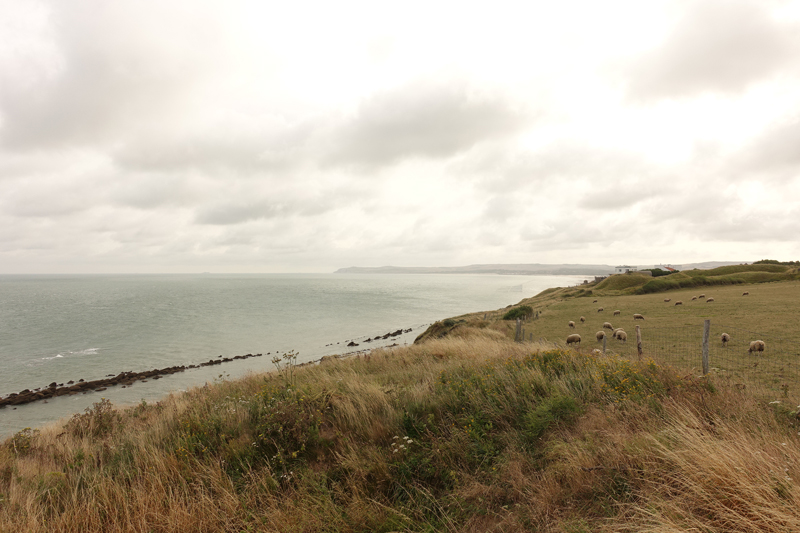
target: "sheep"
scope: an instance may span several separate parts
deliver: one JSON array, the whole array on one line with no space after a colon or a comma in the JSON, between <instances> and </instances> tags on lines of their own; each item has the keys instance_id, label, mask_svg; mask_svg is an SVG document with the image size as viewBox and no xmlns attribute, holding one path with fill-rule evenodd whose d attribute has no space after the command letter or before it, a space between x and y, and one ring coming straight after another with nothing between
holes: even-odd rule
<instances>
[{"instance_id":1,"label":"sheep","mask_svg":"<svg viewBox=\"0 0 800 533\"><path fill-rule=\"evenodd\" d=\"M599 301L596 299L592 301L594 302L592 303L596 303Z\"/></svg>"},{"instance_id":2,"label":"sheep","mask_svg":"<svg viewBox=\"0 0 800 533\"><path fill-rule=\"evenodd\" d=\"M671 301L671 298L668 298L664 299L664 302L667 303Z\"/></svg>"},{"instance_id":3,"label":"sheep","mask_svg":"<svg viewBox=\"0 0 800 533\"><path fill-rule=\"evenodd\" d=\"M580 322L583 323L585 322L585 317L583 316L580 317Z\"/></svg>"},{"instance_id":4,"label":"sheep","mask_svg":"<svg viewBox=\"0 0 800 533\"><path fill-rule=\"evenodd\" d=\"M681 301L676 301L674 305L676 306L681 305L684 303Z\"/></svg>"},{"instance_id":5,"label":"sheep","mask_svg":"<svg viewBox=\"0 0 800 533\"><path fill-rule=\"evenodd\" d=\"M645 318L643 315L639 314L634 314L633 317L634 320L645 320Z\"/></svg>"},{"instance_id":6,"label":"sheep","mask_svg":"<svg viewBox=\"0 0 800 533\"><path fill-rule=\"evenodd\" d=\"M722 333L721 338L722 345L723 347L727 347L727 344L730 340L730 335L726 333Z\"/></svg>"},{"instance_id":7,"label":"sheep","mask_svg":"<svg viewBox=\"0 0 800 533\"><path fill-rule=\"evenodd\" d=\"M573 321L569 321L568 324L569 327L574 329L575 327L575 322Z\"/></svg>"},{"instance_id":8,"label":"sheep","mask_svg":"<svg viewBox=\"0 0 800 533\"><path fill-rule=\"evenodd\" d=\"M708 304L708 302L713 302L714 300L714 298L712 297L710 297L706 300Z\"/></svg>"},{"instance_id":9,"label":"sheep","mask_svg":"<svg viewBox=\"0 0 800 533\"><path fill-rule=\"evenodd\" d=\"M749 295L749 291L744 291L746 292L743 292L742 296L747 296Z\"/></svg>"},{"instance_id":10,"label":"sheep","mask_svg":"<svg viewBox=\"0 0 800 533\"><path fill-rule=\"evenodd\" d=\"M754 351L755 352L763 352L765 349L765 345L764 341L760 340L756 340L750 342L748 353L752 355Z\"/></svg>"},{"instance_id":11,"label":"sheep","mask_svg":"<svg viewBox=\"0 0 800 533\"><path fill-rule=\"evenodd\" d=\"M610 322L605 322L603 325L603 329L607 329L612 330L614 329Z\"/></svg>"},{"instance_id":12,"label":"sheep","mask_svg":"<svg viewBox=\"0 0 800 533\"><path fill-rule=\"evenodd\" d=\"M596 333L596 338L598 342L602 342L602 341L605 337L605 332L601 330Z\"/></svg>"},{"instance_id":13,"label":"sheep","mask_svg":"<svg viewBox=\"0 0 800 533\"><path fill-rule=\"evenodd\" d=\"M615 333L614 338L624 343L626 343L627 339L627 333L624 331L620 329Z\"/></svg>"},{"instance_id":14,"label":"sheep","mask_svg":"<svg viewBox=\"0 0 800 533\"><path fill-rule=\"evenodd\" d=\"M697 300L697 296L693 296L695 297L692 297L692 301Z\"/></svg>"},{"instance_id":15,"label":"sheep","mask_svg":"<svg viewBox=\"0 0 800 533\"><path fill-rule=\"evenodd\" d=\"M701 294L697 297L700 298L705 298L705 294Z\"/></svg>"},{"instance_id":16,"label":"sheep","mask_svg":"<svg viewBox=\"0 0 800 533\"><path fill-rule=\"evenodd\" d=\"M578 334L572 334L567 337L566 342L568 346L572 344L576 344L580 345L581 340L581 336Z\"/></svg>"},{"instance_id":17,"label":"sheep","mask_svg":"<svg viewBox=\"0 0 800 533\"><path fill-rule=\"evenodd\" d=\"M613 312L613 316L616 316L621 314L621 311L620 310L616 310Z\"/></svg>"},{"instance_id":18,"label":"sheep","mask_svg":"<svg viewBox=\"0 0 800 533\"><path fill-rule=\"evenodd\" d=\"M597 312L601 312L605 309L602 307L601 307L597 309Z\"/></svg>"}]
</instances>

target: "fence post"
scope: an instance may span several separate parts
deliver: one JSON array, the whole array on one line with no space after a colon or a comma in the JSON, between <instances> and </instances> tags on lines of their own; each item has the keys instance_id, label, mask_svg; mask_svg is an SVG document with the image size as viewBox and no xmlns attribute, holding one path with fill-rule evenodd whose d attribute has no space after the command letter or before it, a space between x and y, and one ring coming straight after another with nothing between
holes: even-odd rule
<instances>
[{"instance_id":1,"label":"fence post","mask_svg":"<svg viewBox=\"0 0 800 533\"><path fill-rule=\"evenodd\" d=\"M636 324L636 330L637 350L638 358L641 362L643 354L642 340L640 326Z\"/></svg>"},{"instance_id":2,"label":"fence post","mask_svg":"<svg viewBox=\"0 0 800 533\"><path fill-rule=\"evenodd\" d=\"M603 354L607 353L606 352L606 349L607 335L604 334L603 337Z\"/></svg>"},{"instance_id":3,"label":"fence post","mask_svg":"<svg viewBox=\"0 0 800 533\"><path fill-rule=\"evenodd\" d=\"M515 342L519 342L520 341L521 327L521 321L518 317L516 320L515 341Z\"/></svg>"},{"instance_id":4,"label":"fence post","mask_svg":"<svg viewBox=\"0 0 800 533\"><path fill-rule=\"evenodd\" d=\"M711 320L707 318L704 322L703 342L702 347L702 365L703 375L707 375L709 371L709 348L710 326Z\"/></svg>"}]
</instances>

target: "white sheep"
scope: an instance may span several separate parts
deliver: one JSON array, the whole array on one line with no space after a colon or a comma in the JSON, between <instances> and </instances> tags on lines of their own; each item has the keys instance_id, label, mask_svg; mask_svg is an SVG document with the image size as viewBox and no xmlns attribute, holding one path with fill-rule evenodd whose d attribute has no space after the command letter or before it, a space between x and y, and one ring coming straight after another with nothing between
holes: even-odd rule
<instances>
[{"instance_id":1,"label":"white sheep","mask_svg":"<svg viewBox=\"0 0 800 533\"><path fill-rule=\"evenodd\" d=\"M676 306L681 305L684 303L681 301L676 301L674 305Z\"/></svg>"},{"instance_id":2,"label":"white sheep","mask_svg":"<svg viewBox=\"0 0 800 533\"><path fill-rule=\"evenodd\" d=\"M601 312L605 309L602 307L600 308L599 309L598 307L597 312Z\"/></svg>"},{"instance_id":3,"label":"white sheep","mask_svg":"<svg viewBox=\"0 0 800 533\"><path fill-rule=\"evenodd\" d=\"M569 327L574 329L575 327L575 322L573 321L569 321L568 324Z\"/></svg>"},{"instance_id":4,"label":"white sheep","mask_svg":"<svg viewBox=\"0 0 800 533\"><path fill-rule=\"evenodd\" d=\"M752 355L754 351L755 352L764 352L765 348L765 342L761 340L756 340L750 342L748 353Z\"/></svg>"},{"instance_id":5,"label":"white sheep","mask_svg":"<svg viewBox=\"0 0 800 533\"><path fill-rule=\"evenodd\" d=\"M572 344L576 344L580 345L581 340L581 336L578 334L572 334L567 337L566 342L568 346Z\"/></svg>"},{"instance_id":6,"label":"white sheep","mask_svg":"<svg viewBox=\"0 0 800 533\"><path fill-rule=\"evenodd\" d=\"M580 317L580 322L583 323L585 322L585 317L583 316Z\"/></svg>"},{"instance_id":7,"label":"white sheep","mask_svg":"<svg viewBox=\"0 0 800 533\"><path fill-rule=\"evenodd\" d=\"M708 302L706 303L711 302L715 301L713 297L709 297L706 301Z\"/></svg>"},{"instance_id":8,"label":"white sheep","mask_svg":"<svg viewBox=\"0 0 800 533\"><path fill-rule=\"evenodd\" d=\"M604 322L603 327L605 329L613 330L614 329L611 323L607 322Z\"/></svg>"},{"instance_id":9,"label":"white sheep","mask_svg":"<svg viewBox=\"0 0 800 533\"><path fill-rule=\"evenodd\" d=\"M701 294L697 297L700 298L705 298L705 294Z\"/></svg>"},{"instance_id":10,"label":"white sheep","mask_svg":"<svg viewBox=\"0 0 800 533\"><path fill-rule=\"evenodd\" d=\"M633 317L634 320L645 320L645 318L643 315L639 314L634 314Z\"/></svg>"},{"instance_id":11,"label":"white sheep","mask_svg":"<svg viewBox=\"0 0 800 533\"><path fill-rule=\"evenodd\" d=\"M596 299L592 301L594 302L592 303L596 303L599 301Z\"/></svg>"},{"instance_id":12,"label":"white sheep","mask_svg":"<svg viewBox=\"0 0 800 533\"><path fill-rule=\"evenodd\" d=\"M620 310L616 310L613 312L613 316L616 316L621 314L621 311Z\"/></svg>"},{"instance_id":13,"label":"white sheep","mask_svg":"<svg viewBox=\"0 0 800 533\"><path fill-rule=\"evenodd\" d=\"M671 298L666 298L667 299L663 299L665 300L663 301L667 303L671 301Z\"/></svg>"},{"instance_id":14,"label":"white sheep","mask_svg":"<svg viewBox=\"0 0 800 533\"><path fill-rule=\"evenodd\" d=\"M726 348L727 344L730 340L730 335L726 333L722 333L721 338L722 346Z\"/></svg>"},{"instance_id":15,"label":"white sheep","mask_svg":"<svg viewBox=\"0 0 800 533\"><path fill-rule=\"evenodd\" d=\"M697 296L693 296L695 297L692 297L692 301L697 300Z\"/></svg>"},{"instance_id":16,"label":"white sheep","mask_svg":"<svg viewBox=\"0 0 800 533\"><path fill-rule=\"evenodd\" d=\"M624 331L620 329L615 333L614 338L624 343L626 343L627 339L627 333Z\"/></svg>"},{"instance_id":17,"label":"white sheep","mask_svg":"<svg viewBox=\"0 0 800 533\"><path fill-rule=\"evenodd\" d=\"M602 342L602 341L605 337L605 332L601 330L596 333L596 338L598 342Z\"/></svg>"},{"instance_id":18,"label":"white sheep","mask_svg":"<svg viewBox=\"0 0 800 533\"><path fill-rule=\"evenodd\" d=\"M746 292L743 292L742 296L747 296L749 295L749 291L744 291Z\"/></svg>"}]
</instances>

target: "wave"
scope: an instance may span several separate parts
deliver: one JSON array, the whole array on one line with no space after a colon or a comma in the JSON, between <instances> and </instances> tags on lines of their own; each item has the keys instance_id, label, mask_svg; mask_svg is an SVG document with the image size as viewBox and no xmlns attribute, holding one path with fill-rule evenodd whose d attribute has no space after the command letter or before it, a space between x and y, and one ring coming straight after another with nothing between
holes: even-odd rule
<instances>
[{"instance_id":1,"label":"wave","mask_svg":"<svg viewBox=\"0 0 800 533\"><path fill-rule=\"evenodd\" d=\"M84 350L60 352L53 356L47 357L42 357L41 360L52 360L72 356L93 355L98 353L99 349L97 348L88 348Z\"/></svg>"}]
</instances>

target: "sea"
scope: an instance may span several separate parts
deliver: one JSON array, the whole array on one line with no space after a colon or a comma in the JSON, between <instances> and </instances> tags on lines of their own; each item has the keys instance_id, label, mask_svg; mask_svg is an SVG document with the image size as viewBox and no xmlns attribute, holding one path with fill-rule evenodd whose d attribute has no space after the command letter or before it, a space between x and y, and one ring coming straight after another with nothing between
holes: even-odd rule
<instances>
[{"instance_id":1,"label":"sea","mask_svg":"<svg viewBox=\"0 0 800 533\"><path fill-rule=\"evenodd\" d=\"M126 387L109 387L106 391L58 397L19 406L0 408L0 438L29 427L39 427L82 412L105 397L118 406L155 401L170 393L251 373L273 371L272 356L295 351L299 363L318 360L325 355L341 355L383 346L411 344L432 322L466 313L500 309L552 287L581 284L586 276L529 276L478 274L179 274L173 275L0 275L0 395L81 379L92 380L126 371L142 371L178 365L198 364L215 358L260 353L265 355L186 371ZM406 331L402 335L370 342L364 340L400 330Z\"/></svg>"}]
</instances>

